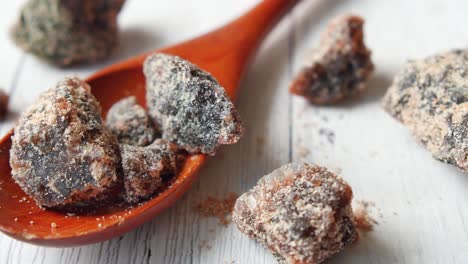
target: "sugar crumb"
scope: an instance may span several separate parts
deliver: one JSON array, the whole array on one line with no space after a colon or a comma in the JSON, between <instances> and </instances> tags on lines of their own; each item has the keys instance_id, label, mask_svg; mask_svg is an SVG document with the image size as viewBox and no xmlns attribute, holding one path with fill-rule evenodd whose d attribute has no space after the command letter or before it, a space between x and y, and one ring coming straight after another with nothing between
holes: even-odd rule
<instances>
[{"instance_id":1,"label":"sugar crumb","mask_svg":"<svg viewBox=\"0 0 468 264\"><path fill-rule=\"evenodd\" d=\"M373 202L372 202L361 200L362 201L357 201L353 207L354 211L355 223L356 227L361 230L367 232L367 231L371 231L378 222L370 215L370 212L375 205Z\"/></svg>"},{"instance_id":2,"label":"sugar crumb","mask_svg":"<svg viewBox=\"0 0 468 264\"><path fill-rule=\"evenodd\" d=\"M226 198L217 198L209 196L204 200L196 204L195 208L196 212L202 216L207 217L215 217L219 219L219 224L223 226L227 226L231 221L230 216L233 210L234 205L238 197L238 195L232 192L227 194Z\"/></svg>"},{"instance_id":3,"label":"sugar crumb","mask_svg":"<svg viewBox=\"0 0 468 264\"><path fill-rule=\"evenodd\" d=\"M199 248L200 250L207 249L205 250L210 250L212 247L208 242L207 240L202 240L200 244L199 243Z\"/></svg>"},{"instance_id":4,"label":"sugar crumb","mask_svg":"<svg viewBox=\"0 0 468 264\"><path fill-rule=\"evenodd\" d=\"M307 148L303 146L299 145L297 148L297 153L299 157L299 158L303 158L307 157L310 153L310 150Z\"/></svg>"}]
</instances>

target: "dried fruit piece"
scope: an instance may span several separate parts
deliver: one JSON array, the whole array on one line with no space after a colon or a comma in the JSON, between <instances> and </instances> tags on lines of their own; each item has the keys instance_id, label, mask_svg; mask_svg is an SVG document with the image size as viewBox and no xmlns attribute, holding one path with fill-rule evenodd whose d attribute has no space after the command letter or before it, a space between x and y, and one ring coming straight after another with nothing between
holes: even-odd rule
<instances>
[{"instance_id":1,"label":"dried fruit piece","mask_svg":"<svg viewBox=\"0 0 468 264\"><path fill-rule=\"evenodd\" d=\"M327 31L323 34L319 48L314 51L310 59L300 72L290 87L291 93L303 96L308 99L311 103L318 104L333 104L345 98L358 93L364 90L366 86L366 82L373 71L374 67L371 61L371 52L365 47L363 29L364 20L357 16L351 15L347 15L334 19L328 26Z\"/></svg>"},{"instance_id":2,"label":"dried fruit piece","mask_svg":"<svg viewBox=\"0 0 468 264\"><path fill-rule=\"evenodd\" d=\"M125 200L130 203L136 203L142 200L150 197L164 186L164 181L174 176L177 172L178 150L175 145L167 141L158 138L155 142L145 147L122 144L120 145L122 160L122 165L124 177L125 195Z\"/></svg>"},{"instance_id":3,"label":"dried fruit piece","mask_svg":"<svg viewBox=\"0 0 468 264\"><path fill-rule=\"evenodd\" d=\"M119 162L118 145L116 139L102 124L100 105L91 93L90 88L86 83L76 78L69 78L58 83L56 87L44 92L34 104L23 114L14 130L10 155L10 161L13 178L25 192L35 199L38 205L53 208L63 208L87 206L99 201L106 200L113 192L121 187L121 179L118 173Z\"/></svg>"},{"instance_id":4,"label":"dried fruit piece","mask_svg":"<svg viewBox=\"0 0 468 264\"><path fill-rule=\"evenodd\" d=\"M4 92L0 90L0 120L4 119L6 116L8 112L8 108L9 96Z\"/></svg>"},{"instance_id":5,"label":"dried fruit piece","mask_svg":"<svg viewBox=\"0 0 468 264\"><path fill-rule=\"evenodd\" d=\"M80 63L97 61L109 57L117 45L118 39L118 32L116 20L117 15L124 3L124 0L29 0L22 9L18 21L11 31L12 37L16 44L25 50L59 66L67 66Z\"/></svg>"},{"instance_id":6,"label":"dried fruit piece","mask_svg":"<svg viewBox=\"0 0 468 264\"><path fill-rule=\"evenodd\" d=\"M145 146L153 142L156 136L156 132L153 123L144 108L137 104L135 96L131 96L123 99L114 104L108 111L106 121L106 125L117 138L120 143L137 146Z\"/></svg>"},{"instance_id":7,"label":"dried fruit piece","mask_svg":"<svg viewBox=\"0 0 468 264\"><path fill-rule=\"evenodd\" d=\"M341 250L357 238L357 233L354 226L351 204L352 196L352 189L344 180L323 168L318 166L305 164L287 164L260 179L257 185L238 199L234 207L233 220L241 231L262 244L273 253L280 263L319 263Z\"/></svg>"},{"instance_id":8,"label":"dried fruit piece","mask_svg":"<svg viewBox=\"0 0 468 264\"><path fill-rule=\"evenodd\" d=\"M224 90L210 74L200 69L195 65L178 57L157 53L148 57L144 64L144 73L146 77L147 103L150 115L161 129L163 138L174 142L180 147L191 153L203 153L213 155L220 144L232 144L238 141L242 133L242 125L233 104L227 96Z\"/></svg>"},{"instance_id":9,"label":"dried fruit piece","mask_svg":"<svg viewBox=\"0 0 468 264\"><path fill-rule=\"evenodd\" d=\"M383 106L390 114L410 129L415 138L421 142L433 155L436 159L455 165L463 172L468 173L468 66L468 50L458 49L438 54L419 60L413 60L406 63L387 92L383 100Z\"/></svg>"}]
</instances>

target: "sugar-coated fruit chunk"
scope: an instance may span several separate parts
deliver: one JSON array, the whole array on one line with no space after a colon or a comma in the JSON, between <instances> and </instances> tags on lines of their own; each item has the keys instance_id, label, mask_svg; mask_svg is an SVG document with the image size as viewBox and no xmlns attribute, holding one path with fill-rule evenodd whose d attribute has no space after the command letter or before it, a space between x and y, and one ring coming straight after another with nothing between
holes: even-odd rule
<instances>
[{"instance_id":1,"label":"sugar-coated fruit chunk","mask_svg":"<svg viewBox=\"0 0 468 264\"><path fill-rule=\"evenodd\" d=\"M350 15L345 15L332 20L326 31L322 36L320 46L313 51L312 55L300 71L290 87L291 93L303 96L312 103L317 104L332 104L363 91L366 87L366 83L374 69L371 59L371 53L364 43L364 37L363 28L364 20L358 16Z\"/></svg>"},{"instance_id":2,"label":"sugar-coated fruit chunk","mask_svg":"<svg viewBox=\"0 0 468 264\"><path fill-rule=\"evenodd\" d=\"M145 146L154 141L156 135L156 131L152 122L146 111L142 106L138 105L134 96L130 96L123 99L114 104L108 111L106 119L106 125L117 138L119 143L137 146Z\"/></svg>"},{"instance_id":3,"label":"sugar-coated fruit chunk","mask_svg":"<svg viewBox=\"0 0 468 264\"><path fill-rule=\"evenodd\" d=\"M120 147L122 159L122 164L124 179L125 194L124 195L126 201L130 203L136 203L152 196L164 186L164 182L171 178L177 173L178 155L178 148L173 144L162 139L158 139L150 145L144 147L121 144Z\"/></svg>"},{"instance_id":4,"label":"sugar-coated fruit chunk","mask_svg":"<svg viewBox=\"0 0 468 264\"><path fill-rule=\"evenodd\" d=\"M432 154L438 160L455 165L463 172L468 173L468 49L456 49L418 60L408 61L394 80L383 99L383 105L386 111L410 129L415 138L423 144Z\"/></svg>"},{"instance_id":5,"label":"sugar-coated fruit chunk","mask_svg":"<svg viewBox=\"0 0 468 264\"><path fill-rule=\"evenodd\" d=\"M351 206L352 194L352 189L343 179L322 167L305 164L295 164L291 163L283 166L260 179L257 185L238 199L234 208L233 219L239 229L251 238L259 242L273 253L280 263L319 263L341 250L357 238L357 233L353 221L354 219Z\"/></svg>"},{"instance_id":6,"label":"sugar-coated fruit chunk","mask_svg":"<svg viewBox=\"0 0 468 264\"><path fill-rule=\"evenodd\" d=\"M118 39L117 16L125 0L28 0L21 10L19 19L12 29L11 34L16 44L23 49L53 64L60 66L68 66L81 63L94 62L109 57L117 45Z\"/></svg>"},{"instance_id":7,"label":"sugar-coated fruit chunk","mask_svg":"<svg viewBox=\"0 0 468 264\"><path fill-rule=\"evenodd\" d=\"M195 65L179 57L156 53L146 58L144 65L144 73L146 77L146 96L149 113L162 132L162 137L174 143L191 153L203 153L213 155L219 145L236 143L240 139L242 132L242 126L235 107L226 94L224 90L212 76Z\"/></svg>"},{"instance_id":8,"label":"sugar-coated fruit chunk","mask_svg":"<svg viewBox=\"0 0 468 264\"><path fill-rule=\"evenodd\" d=\"M12 177L24 191L37 201L38 205L51 208L68 208L92 205L97 202L107 200L121 187L122 183L118 170L120 161L117 141L104 125L100 115L101 111L100 105L90 91L90 87L84 82L76 78L69 78L59 82L56 86L43 93L39 98L21 117L14 131L10 153L10 162L12 170Z\"/></svg>"}]
</instances>

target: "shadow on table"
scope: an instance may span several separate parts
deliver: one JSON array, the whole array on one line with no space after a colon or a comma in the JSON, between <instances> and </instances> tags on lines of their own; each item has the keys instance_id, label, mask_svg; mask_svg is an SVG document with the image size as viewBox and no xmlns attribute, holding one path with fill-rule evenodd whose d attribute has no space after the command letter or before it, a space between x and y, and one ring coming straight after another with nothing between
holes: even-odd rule
<instances>
[{"instance_id":1,"label":"shadow on table","mask_svg":"<svg viewBox=\"0 0 468 264\"><path fill-rule=\"evenodd\" d=\"M375 237L373 233L368 233L362 235L356 243L347 247L341 252L329 259L326 263L332 264L347 263L351 264L370 263L379 263L382 261L387 261L393 259L392 263L398 263L399 258L398 257L399 252L394 252L394 250L387 245L375 235ZM377 232L375 230L369 232Z\"/></svg>"},{"instance_id":2,"label":"shadow on table","mask_svg":"<svg viewBox=\"0 0 468 264\"><path fill-rule=\"evenodd\" d=\"M119 34L119 43L112 55L108 58L95 63L86 63L61 69L74 74L77 72L94 72L108 66L125 60L135 56L155 49L160 46L160 39L155 33L143 28L132 26L120 30ZM48 64L48 67L56 68L56 67Z\"/></svg>"},{"instance_id":3,"label":"shadow on table","mask_svg":"<svg viewBox=\"0 0 468 264\"><path fill-rule=\"evenodd\" d=\"M345 108L357 106L361 104L375 103L375 102L379 103L385 93L392 83L392 75L389 73L379 72L375 72L370 78L367 84L366 90L361 94L359 94L350 98L345 99L342 103L338 103L335 107L341 107Z\"/></svg>"},{"instance_id":4,"label":"shadow on table","mask_svg":"<svg viewBox=\"0 0 468 264\"><path fill-rule=\"evenodd\" d=\"M132 57L139 54L153 50L159 47L159 38L153 32L145 30L144 28L134 27L130 27L122 30L120 34L120 43L113 57L123 59Z\"/></svg>"}]
</instances>

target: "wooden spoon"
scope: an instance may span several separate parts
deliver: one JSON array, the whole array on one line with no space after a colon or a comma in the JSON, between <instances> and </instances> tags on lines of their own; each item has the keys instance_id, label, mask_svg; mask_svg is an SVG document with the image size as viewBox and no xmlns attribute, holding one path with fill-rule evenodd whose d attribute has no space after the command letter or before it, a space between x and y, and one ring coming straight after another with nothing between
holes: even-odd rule
<instances>
[{"instance_id":1,"label":"wooden spoon","mask_svg":"<svg viewBox=\"0 0 468 264\"><path fill-rule=\"evenodd\" d=\"M11 169L9 163L9 153L13 130L0 141L0 230L13 238L37 245L60 247L78 246L107 240L125 233L145 223L173 204L187 191L206 159L205 155L194 155L189 157L181 172L167 189L150 200L132 208L116 208L89 215L67 215L49 210L41 210L29 196L25 194L11 178ZM251 57L266 34L276 23L298 0L264 0L246 14L227 25L205 35L177 45L161 49L157 51L177 55L188 60L215 76L231 98L235 99L240 79ZM145 104L145 82L142 70L142 63L149 52L123 62L113 65L98 72L87 79L92 88L93 93L101 103L105 115L111 105L122 97L134 95L141 104Z\"/></svg>"}]
</instances>

